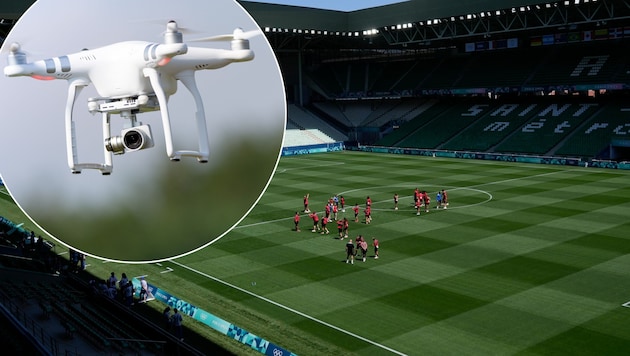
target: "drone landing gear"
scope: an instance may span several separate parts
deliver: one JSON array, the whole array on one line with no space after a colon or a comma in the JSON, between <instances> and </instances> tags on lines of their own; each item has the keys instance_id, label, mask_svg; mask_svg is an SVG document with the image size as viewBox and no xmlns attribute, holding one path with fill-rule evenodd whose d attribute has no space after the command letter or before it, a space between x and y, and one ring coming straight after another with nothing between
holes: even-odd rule
<instances>
[{"instance_id":1,"label":"drone landing gear","mask_svg":"<svg viewBox=\"0 0 630 356\"><path fill-rule=\"evenodd\" d=\"M185 71L179 74L176 78L180 80L192 94L196 104L196 118L198 137L199 151L187 150L174 151L169 113L167 103L167 97L160 83L159 74L155 69L150 68L143 69L144 76L149 78L157 99L159 103L165 139L167 154L171 161L180 161L183 156L195 157L201 163L207 163L209 154L209 146L205 116L202 99L194 78L194 71Z\"/></svg>"},{"instance_id":2,"label":"drone landing gear","mask_svg":"<svg viewBox=\"0 0 630 356\"><path fill-rule=\"evenodd\" d=\"M110 175L113 169L111 154L105 151L105 163L79 163L78 156L78 150L76 140L75 122L73 116L74 103L82 89L90 83L76 81L69 83L68 96L65 113L67 159L70 170L74 174L80 174L83 169L93 169L98 170L104 175ZM105 123L103 123L104 130L105 132Z\"/></svg>"}]
</instances>

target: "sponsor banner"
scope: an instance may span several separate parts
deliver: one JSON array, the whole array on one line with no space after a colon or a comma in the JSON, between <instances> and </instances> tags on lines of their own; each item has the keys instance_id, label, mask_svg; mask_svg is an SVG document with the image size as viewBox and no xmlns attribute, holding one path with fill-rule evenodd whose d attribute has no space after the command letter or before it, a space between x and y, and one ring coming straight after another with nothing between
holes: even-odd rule
<instances>
[{"instance_id":1,"label":"sponsor banner","mask_svg":"<svg viewBox=\"0 0 630 356\"><path fill-rule=\"evenodd\" d=\"M289 156L305 154L330 152L339 151L344 151L344 142L336 142L332 143L309 145L301 146L283 147L281 154L283 156Z\"/></svg>"},{"instance_id":2,"label":"sponsor banner","mask_svg":"<svg viewBox=\"0 0 630 356\"><path fill-rule=\"evenodd\" d=\"M545 45L553 45L555 42L555 36L552 34L548 35L544 35L542 38L542 44Z\"/></svg>"},{"instance_id":3,"label":"sponsor banner","mask_svg":"<svg viewBox=\"0 0 630 356\"><path fill-rule=\"evenodd\" d=\"M150 284L148 284L150 290L153 294L156 300L158 300L172 308L176 308L184 315L186 315L241 343L249 346L253 349L263 354L270 356L295 356L295 354L285 349L247 331L189 303L173 295Z\"/></svg>"}]
</instances>

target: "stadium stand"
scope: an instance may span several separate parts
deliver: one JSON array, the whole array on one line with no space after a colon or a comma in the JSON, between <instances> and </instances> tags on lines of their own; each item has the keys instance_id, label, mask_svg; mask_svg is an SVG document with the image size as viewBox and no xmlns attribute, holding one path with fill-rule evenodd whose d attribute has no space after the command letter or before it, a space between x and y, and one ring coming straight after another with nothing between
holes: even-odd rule
<instances>
[{"instance_id":1,"label":"stadium stand","mask_svg":"<svg viewBox=\"0 0 630 356\"><path fill-rule=\"evenodd\" d=\"M546 155L554 147L571 133L578 126L592 115L599 109L599 105L593 102L563 103L554 102L546 105L535 104L527 123L517 129L494 148L494 152L513 153L528 153ZM534 146L531 142L535 142Z\"/></svg>"},{"instance_id":2,"label":"stadium stand","mask_svg":"<svg viewBox=\"0 0 630 356\"><path fill-rule=\"evenodd\" d=\"M2 245L6 247L0 257L0 325L17 325L17 336L3 339L3 351L34 349L27 354L74 355L110 354L127 355L162 355L166 354L197 355L216 352L222 354L226 351L205 339L189 333L185 344L161 327L161 314L154 311L144 304L136 304L133 308L129 308L119 301L94 292L89 282L96 277L83 270L78 270L67 260L58 255L49 242L31 245L23 243L31 237L22 230L14 230L15 224L0 216L0 232ZM10 335L8 329L3 328L2 335Z\"/></svg>"},{"instance_id":3,"label":"stadium stand","mask_svg":"<svg viewBox=\"0 0 630 356\"><path fill-rule=\"evenodd\" d=\"M573 134L565 140L562 146L557 149L553 154L561 156L584 157L591 157L593 152L600 153L606 156L610 147L615 139L623 140L627 141L630 136L630 109L625 105L617 103L610 103L574 130Z\"/></svg>"},{"instance_id":4,"label":"stadium stand","mask_svg":"<svg viewBox=\"0 0 630 356\"><path fill-rule=\"evenodd\" d=\"M311 129L318 130L325 133L335 141L343 141L348 140L348 137L342 133L335 127L323 120L319 118L309 111L296 105L290 104L287 111L288 119L295 127L302 129Z\"/></svg>"},{"instance_id":5,"label":"stadium stand","mask_svg":"<svg viewBox=\"0 0 630 356\"><path fill-rule=\"evenodd\" d=\"M299 129L289 129L285 131L284 143L283 146L286 147L303 146L330 143L336 142L329 136L319 130L313 129L307 129L303 130Z\"/></svg>"}]
</instances>

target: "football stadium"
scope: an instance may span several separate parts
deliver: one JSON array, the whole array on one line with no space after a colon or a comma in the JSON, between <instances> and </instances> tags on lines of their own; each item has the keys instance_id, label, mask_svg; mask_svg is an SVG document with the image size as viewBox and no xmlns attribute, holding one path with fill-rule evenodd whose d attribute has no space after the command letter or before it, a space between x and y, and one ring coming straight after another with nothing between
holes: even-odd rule
<instances>
[{"instance_id":1,"label":"football stadium","mask_svg":"<svg viewBox=\"0 0 630 356\"><path fill-rule=\"evenodd\" d=\"M107 262L75 253L49 238L19 209L5 187L1 186L0 303L3 347L10 354L81 355L220 355L626 355L630 349L630 56L630 0L573 0L551 1L502 0L464 1L410 0L384 6L344 11L246 1L238 1L258 23L277 57L285 84L287 116L282 154L269 186L254 208L233 230L210 246L180 258L145 264ZM32 1L0 4L0 35L3 39ZM164 319L173 308L182 315L181 327ZM130 299L118 282L127 275Z\"/></svg>"}]
</instances>

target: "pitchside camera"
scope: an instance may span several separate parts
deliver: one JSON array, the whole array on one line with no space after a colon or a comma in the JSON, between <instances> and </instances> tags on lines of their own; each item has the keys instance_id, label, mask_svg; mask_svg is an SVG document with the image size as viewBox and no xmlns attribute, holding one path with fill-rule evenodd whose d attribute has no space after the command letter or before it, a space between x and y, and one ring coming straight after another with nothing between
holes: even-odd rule
<instances>
[{"instance_id":1,"label":"pitchside camera","mask_svg":"<svg viewBox=\"0 0 630 356\"><path fill-rule=\"evenodd\" d=\"M152 137L151 130L149 125L141 125L135 127L124 129L121 132L120 136L114 136L105 140L105 146L106 150L114 153L115 154L122 154L126 152L135 151L147 148L153 147L154 143Z\"/></svg>"}]
</instances>

